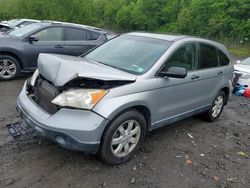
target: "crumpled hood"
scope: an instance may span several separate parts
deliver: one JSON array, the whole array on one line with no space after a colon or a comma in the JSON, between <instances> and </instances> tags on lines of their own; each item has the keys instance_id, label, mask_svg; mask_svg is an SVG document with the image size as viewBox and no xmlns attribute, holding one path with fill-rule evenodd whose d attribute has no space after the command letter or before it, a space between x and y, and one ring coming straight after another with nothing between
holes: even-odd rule
<instances>
[{"instance_id":1,"label":"crumpled hood","mask_svg":"<svg viewBox=\"0 0 250 188\"><path fill-rule=\"evenodd\" d=\"M243 72L250 73L250 66L248 65L240 64L236 64L235 66L234 64L234 69L237 71Z\"/></svg>"},{"instance_id":2,"label":"crumpled hood","mask_svg":"<svg viewBox=\"0 0 250 188\"><path fill-rule=\"evenodd\" d=\"M50 81L56 86L62 86L71 80L78 77L87 78L97 79L107 81L119 81L117 80L126 81L132 81L136 80L136 75L131 74L108 66L93 62L89 62L85 59L81 57L68 56L64 55L49 54L45 54L41 53L38 59L38 69L40 74Z\"/></svg>"}]
</instances>

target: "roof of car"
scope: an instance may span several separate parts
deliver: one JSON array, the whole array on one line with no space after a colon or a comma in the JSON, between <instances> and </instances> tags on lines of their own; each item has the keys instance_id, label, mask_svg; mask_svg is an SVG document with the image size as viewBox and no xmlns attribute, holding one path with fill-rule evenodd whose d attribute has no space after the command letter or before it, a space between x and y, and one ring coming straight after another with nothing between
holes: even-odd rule
<instances>
[{"instance_id":1,"label":"roof of car","mask_svg":"<svg viewBox=\"0 0 250 188\"><path fill-rule=\"evenodd\" d=\"M223 51L228 54L228 53L225 46L222 44L218 42L207 39L202 38L193 36L181 35L162 34L155 33L141 32L140 32L130 32L132 33L128 33L125 35L130 35L146 37L157 39L166 40L166 41L175 42L182 39L188 39L186 38L194 39L201 42L206 42L218 47L219 48Z\"/></svg>"},{"instance_id":2,"label":"roof of car","mask_svg":"<svg viewBox=\"0 0 250 188\"><path fill-rule=\"evenodd\" d=\"M20 19L20 21L24 21L37 22L42 22L40 20L30 19L23 18L25 19Z\"/></svg>"},{"instance_id":3,"label":"roof of car","mask_svg":"<svg viewBox=\"0 0 250 188\"><path fill-rule=\"evenodd\" d=\"M94 30L100 32L106 33L105 31L99 28L91 26L80 24L65 22L56 21L50 20L44 20L40 23L42 24L46 24L49 25L53 24L54 25L58 25L71 26L83 28Z\"/></svg>"},{"instance_id":4,"label":"roof of car","mask_svg":"<svg viewBox=\"0 0 250 188\"><path fill-rule=\"evenodd\" d=\"M127 33L127 35L130 35L139 36L152 38L159 39L168 41L172 41L173 42L187 37L188 36L182 35L177 35L161 34L154 33L140 32L130 32L132 33Z\"/></svg>"}]
</instances>

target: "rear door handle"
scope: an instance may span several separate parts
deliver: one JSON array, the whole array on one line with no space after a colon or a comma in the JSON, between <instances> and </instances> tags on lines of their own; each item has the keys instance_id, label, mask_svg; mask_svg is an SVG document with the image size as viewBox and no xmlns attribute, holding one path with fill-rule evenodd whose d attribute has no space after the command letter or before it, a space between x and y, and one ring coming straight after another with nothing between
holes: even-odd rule
<instances>
[{"instance_id":1,"label":"rear door handle","mask_svg":"<svg viewBox=\"0 0 250 188\"><path fill-rule=\"evenodd\" d=\"M218 75L222 75L223 73L223 71L218 71L217 73Z\"/></svg>"},{"instance_id":2,"label":"rear door handle","mask_svg":"<svg viewBox=\"0 0 250 188\"><path fill-rule=\"evenodd\" d=\"M200 78L200 76L198 75L192 75L191 78L193 80Z\"/></svg>"},{"instance_id":3,"label":"rear door handle","mask_svg":"<svg viewBox=\"0 0 250 188\"><path fill-rule=\"evenodd\" d=\"M61 45L56 45L55 48L63 48L65 46Z\"/></svg>"}]
</instances>

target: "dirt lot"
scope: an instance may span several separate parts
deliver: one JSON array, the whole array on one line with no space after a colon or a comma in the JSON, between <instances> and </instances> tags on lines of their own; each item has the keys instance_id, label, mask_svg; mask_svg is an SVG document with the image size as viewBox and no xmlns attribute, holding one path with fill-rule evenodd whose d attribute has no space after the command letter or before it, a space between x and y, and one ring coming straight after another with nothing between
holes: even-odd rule
<instances>
[{"instance_id":1,"label":"dirt lot","mask_svg":"<svg viewBox=\"0 0 250 188\"><path fill-rule=\"evenodd\" d=\"M20 120L15 109L15 100L23 84L25 78L21 78L17 80L6 82L0 82L0 187L33 187L137 187L179 187L183 188L188 187L224 187L231 188L240 187L245 188L250 186L250 100L245 98L232 96L221 117L217 122L209 123L203 121L197 117L190 118L186 120L160 129L150 134L147 139L144 147L132 161L120 166L109 166L102 163L94 157L85 155L79 152L74 152L66 150L51 142L40 137L29 134L15 140L9 135L6 125Z\"/></svg>"}]
</instances>

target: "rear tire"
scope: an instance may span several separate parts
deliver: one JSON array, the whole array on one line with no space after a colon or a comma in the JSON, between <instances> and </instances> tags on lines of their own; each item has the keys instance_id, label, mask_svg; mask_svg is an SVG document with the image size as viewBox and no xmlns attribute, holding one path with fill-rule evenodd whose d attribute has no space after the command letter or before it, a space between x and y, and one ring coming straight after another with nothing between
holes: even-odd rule
<instances>
[{"instance_id":1,"label":"rear tire","mask_svg":"<svg viewBox=\"0 0 250 188\"><path fill-rule=\"evenodd\" d=\"M212 105L209 110L208 110L203 114L203 118L204 117L206 121L213 122L217 120L221 114L223 110L225 104L226 98L226 96L224 92L222 91L220 91L215 98Z\"/></svg>"},{"instance_id":2,"label":"rear tire","mask_svg":"<svg viewBox=\"0 0 250 188\"><path fill-rule=\"evenodd\" d=\"M14 56L6 55L0 55L0 80L10 80L14 78L19 74L20 70L20 65L16 58L12 57Z\"/></svg>"},{"instance_id":3,"label":"rear tire","mask_svg":"<svg viewBox=\"0 0 250 188\"><path fill-rule=\"evenodd\" d=\"M143 144L145 139L146 131L146 122L144 117L141 113L136 110L130 110L120 115L113 121L111 123L108 128L104 133L99 153L102 160L108 164L117 165L125 162L131 159L138 150Z\"/></svg>"}]
</instances>

